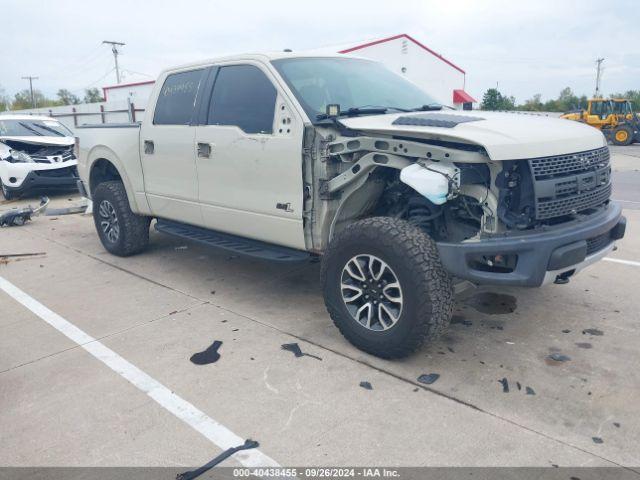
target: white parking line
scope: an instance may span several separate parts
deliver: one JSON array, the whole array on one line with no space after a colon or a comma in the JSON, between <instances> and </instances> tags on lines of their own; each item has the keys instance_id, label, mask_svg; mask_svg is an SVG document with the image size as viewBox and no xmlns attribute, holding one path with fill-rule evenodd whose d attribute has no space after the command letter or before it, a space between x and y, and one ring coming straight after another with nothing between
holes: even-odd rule
<instances>
[{"instance_id":1,"label":"white parking line","mask_svg":"<svg viewBox=\"0 0 640 480\"><path fill-rule=\"evenodd\" d=\"M245 439L240 437L220 423L174 393L162 384L68 321L49 309L5 279L0 276L0 289L85 350L153 399L161 406L198 432L218 447L223 450L243 444ZM260 466L279 467L278 463L257 449L239 451L232 457L247 467L256 467Z\"/></svg>"},{"instance_id":2,"label":"white parking line","mask_svg":"<svg viewBox=\"0 0 640 480\"><path fill-rule=\"evenodd\" d=\"M623 264L631 266L640 267L640 262L619 259L615 258L605 257L603 260L611 262Z\"/></svg>"}]
</instances>

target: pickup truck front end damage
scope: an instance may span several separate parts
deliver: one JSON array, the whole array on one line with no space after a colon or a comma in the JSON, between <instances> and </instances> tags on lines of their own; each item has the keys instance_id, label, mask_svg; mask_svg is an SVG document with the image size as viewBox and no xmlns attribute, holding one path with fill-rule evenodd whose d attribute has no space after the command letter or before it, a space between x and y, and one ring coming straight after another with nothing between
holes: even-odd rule
<instances>
[{"instance_id":1,"label":"pickup truck front end damage","mask_svg":"<svg viewBox=\"0 0 640 480\"><path fill-rule=\"evenodd\" d=\"M437 141L421 138L353 135L349 136L323 132L316 149L321 162L309 163L322 178L318 183L318 197L312 210L324 216L320 223L331 227L311 235L320 251L337 232L356 219L368 216L386 216L402 219L420 227L436 242L443 266L455 278L475 283L535 287L554 281L561 283L585 267L605 256L624 235L626 223L619 206L610 201L611 189L609 151L606 146L582 152L530 159L492 161L484 148L478 145Z\"/></svg>"}]
</instances>

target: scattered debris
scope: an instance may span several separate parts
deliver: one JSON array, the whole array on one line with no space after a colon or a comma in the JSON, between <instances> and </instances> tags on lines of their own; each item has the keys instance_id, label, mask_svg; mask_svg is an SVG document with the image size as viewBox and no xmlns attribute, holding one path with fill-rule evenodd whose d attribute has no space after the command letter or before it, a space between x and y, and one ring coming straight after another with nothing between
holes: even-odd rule
<instances>
[{"instance_id":1,"label":"scattered debris","mask_svg":"<svg viewBox=\"0 0 640 480\"><path fill-rule=\"evenodd\" d=\"M81 205L64 208L54 209L47 209L46 216L66 215L84 213L87 209L87 204L83 204L85 205Z\"/></svg>"},{"instance_id":2,"label":"scattered debris","mask_svg":"<svg viewBox=\"0 0 640 480\"><path fill-rule=\"evenodd\" d=\"M473 325L473 322L469 320L465 319L465 317L460 315L453 315L450 324L461 324L465 326L469 326Z\"/></svg>"},{"instance_id":3,"label":"scattered debris","mask_svg":"<svg viewBox=\"0 0 640 480\"><path fill-rule=\"evenodd\" d=\"M413 389L413 392L419 392L420 389L416 387L416 388Z\"/></svg>"},{"instance_id":4,"label":"scattered debris","mask_svg":"<svg viewBox=\"0 0 640 480\"><path fill-rule=\"evenodd\" d=\"M566 334L571 332L572 331L568 329L564 329L563 328L562 333Z\"/></svg>"},{"instance_id":5,"label":"scattered debris","mask_svg":"<svg viewBox=\"0 0 640 480\"><path fill-rule=\"evenodd\" d=\"M601 444L604 443L603 439L600 437L592 437L592 441L597 444Z\"/></svg>"},{"instance_id":6,"label":"scattered debris","mask_svg":"<svg viewBox=\"0 0 640 480\"><path fill-rule=\"evenodd\" d=\"M503 393L509 393L509 386L508 381L506 378L506 377L499 380L497 381L502 385Z\"/></svg>"},{"instance_id":7,"label":"scattered debris","mask_svg":"<svg viewBox=\"0 0 640 480\"><path fill-rule=\"evenodd\" d=\"M560 353L553 353L546 357L546 362L547 364L553 366L570 360L572 359L568 356Z\"/></svg>"},{"instance_id":8,"label":"scattered debris","mask_svg":"<svg viewBox=\"0 0 640 480\"><path fill-rule=\"evenodd\" d=\"M221 346L223 342L217 340L204 351L193 354L190 358L191 362L197 365L204 365L214 363L220 359L220 355L218 351Z\"/></svg>"},{"instance_id":9,"label":"scattered debris","mask_svg":"<svg viewBox=\"0 0 640 480\"><path fill-rule=\"evenodd\" d=\"M604 334L604 332L598 329L592 328L588 329L586 329L582 331L582 334L586 334L594 336L603 336Z\"/></svg>"},{"instance_id":10,"label":"scattered debris","mask_svg":"<svg viewBox=\"0 0 640 480\"><path fill-rule=\"evenodd\" d=\"M527 395L535 395L535 391L531 388L532 387L526 386L525 391Z\"/></svg>"},{"instance_id":11,"label":"scattered debris","mask_svg":"<svg viewBox=\"0 0 640 480\"><path fill-rule=\"evenodd\" d=\"M517 301L516 297L509 295L490 292L481 292L468 299L465 303L467 305L482 313L493 315L499 315L513 313L517 307Z\"/></svg>"},{"instance_id":12,"label":"scattered debris","mask_svg":"<svg viewBox=\"0 0 640 480\"><path fill-rule=\"evenodd\" d=\"M613 422L613 424L616 428L620 428L621 424L618 422Z\"/></svg>"},{"instance_id":13,"label":"scattered debris","mask_svg":"<svg viewBox=\"0 0 640 480\"><path fill-rule=\"evenodd\" d=\"M214 290L213 289L210 293L213 295L215 295L216 291Z\"/></svg>"},{"instance_id":14,"label":"scattered debris","mask_svg":"<svg viewBox=\"0 0 640 480\"><path fill-rule=\"evenodd\" d=\"M361 381L359 385L361 387L367 390L373 390L373 388L370 382L366 381Z\"/></svg>"},{"instance_id":15,"label":"scattered debris","mask_svg":"<svg viewBox=\"0 0 640 480\"><path fill-rule=\"evenodd\" d=\"M434 383L439 379L440 375L436 373L431 373L429 374L424 374L420 375L417 379L417 381L424 384L429 385Z\"/></svg>"},{"instance_id":16,"label":"scattered debris","mask_svg":"<svg viewBox=\"0 0 640 480\"><path fill-rule=\"evenodd\" d=\"M592 344L587 342L579 342L575 344L578 348L589 349L593 348L592 347Z\"/></svg>"},{"instance_id":17,"label":"scattered debris","mask_svg":"<svg viewBox=\"0 0 640 480\"><path fill-rule=\"evenodd\" d=\"M521 384L519 384L521 383L517 381L516 384L518 390L520 391L522 388Z\"/></svg>"},{"instance_id":18,"label":"scattered debris","mask_svg":"<svg viewBox=\"0 0 640 480\"><path fill-rule=\"evenodd\" d=\"M178 312L179 311L175 310L171 312L167 315L171 316L177 314Z\"/></svg>"},{"instance_id":19,"label":"scattered debris","mask_svg":"<svg viewBox=\"0 0 640 480\"><path fill-rule=\"evenodd\" d=\"M39 206L35 208L29 205L29 206L22 208L16 208L0 214L0 227L22 226L33 217L39 215L45 211L49 203L49 197L42 197Z\"/></svg>"},{"instance_id":20,"label":"scattered debris","mask_svg":"<svg viewBox=\"0 0 640 480\"><path fill-rule=\"evenodd\" d=\"M259 447L259 442L250 439L246 439L244 444L239 446L230 448L226 450L204 465L195 470L185 472L177 475L175 480L192 480L206 472L226 459L237 452L243 450L251 449Z\"/></svg>"},{"instance_id":21,"label":"scattered debris","mask_svg":"<svg viewBox=\"0 0 640 480\"><path fill-rule=\"evenodd\" d=\"M19 261L26 260L32 258L41 258L46 255L46 252L38 252L36 253L30 253L8 254L0 254L0 265L5 265L12 261ZM44 267L40 264L40 268Z\"/></svg>"},{"instance_id":22,"label":"scattered debris","mask_svg":"<svg viewBox=\"0 0 640 480\"><path fill-rule=\"evenodd\" d=\"M448 351L452 353L455 353L454 349L450 347L447 347Z\"/></svg>"},{"instance_id":23,"label":"scattered debris","mask_svg":"<svg viewBox=\"0 0 640 480\"><path fill-rule=\"evenodd\" d=\"M316 359L322 361L322 358L319 357L311 354L302 352L298 344L296 343L292 343L290 344L285 344L281 345L281 349L287 351L294 353L294 356L297 357L308 356Z\"/></svg>"}]
</instances>

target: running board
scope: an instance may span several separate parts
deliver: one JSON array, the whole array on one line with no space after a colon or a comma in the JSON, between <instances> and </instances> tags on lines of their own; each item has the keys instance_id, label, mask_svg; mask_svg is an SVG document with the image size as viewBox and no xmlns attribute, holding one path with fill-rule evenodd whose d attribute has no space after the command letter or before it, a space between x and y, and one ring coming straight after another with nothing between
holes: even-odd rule
<instances>
[{"instance_id":1,"label":"running board","mask_svg":"<svg viewBox=\"0 0 640 480\"><path fill-rule=\"evenodd\" d=\"M296 262L308 260L312 257L308 252L275 245L203 228L172 221L158 219L155 225L155 229L160 232L176 236L233 252L239 254L273 261L290 262Z\"/></svg>"}]
</instances>

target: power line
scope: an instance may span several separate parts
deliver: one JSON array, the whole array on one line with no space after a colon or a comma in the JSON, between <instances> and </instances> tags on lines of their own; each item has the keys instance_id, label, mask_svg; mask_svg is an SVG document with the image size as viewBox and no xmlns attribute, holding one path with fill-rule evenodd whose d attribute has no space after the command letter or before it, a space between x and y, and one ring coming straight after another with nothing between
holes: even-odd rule
<instances>
[{"instance_id":1,"label":"power line","mask_svg":"<svg viewBox=\"0 0 640 480\"><path fill-rule=\"evenodd\" d=\"M110 44L112 47L112 52L114 56L116 76L117 82L119 84L121 80L120 79L120 73L118 63L118 58L119 52L117 48L119 46L123 46L126 44L122 42L110 41L104 41L101 43L106 44Z\"/></svg>"},{"instance_id":2,"label":"power line","mask_svg":"<svg viewBox=\"0 0 640 480\"><path fill-rule=\"evenodd\" d=\"M22 79L27 79L29 80L30 90L30 94L31 98L32 108L36 108L36 104L34 95L33 86L33 80L36 80L40 78L36 76L23 76Z\"/></svg>"}]
</instances>

